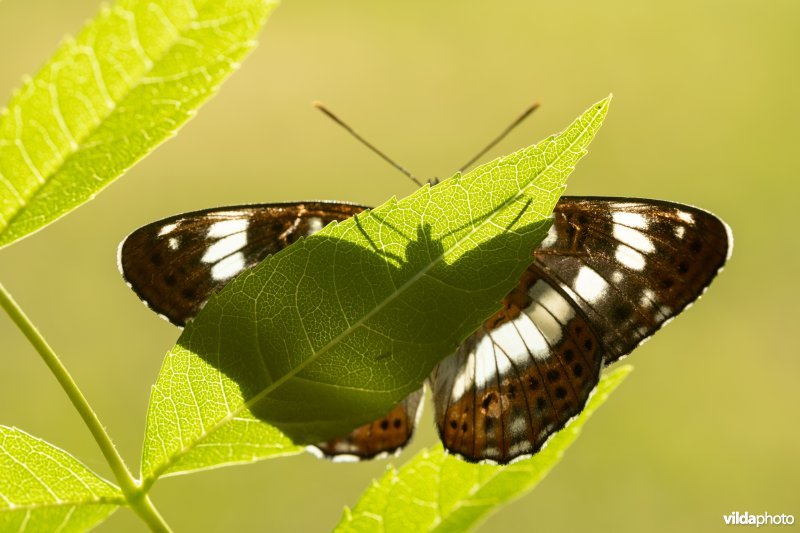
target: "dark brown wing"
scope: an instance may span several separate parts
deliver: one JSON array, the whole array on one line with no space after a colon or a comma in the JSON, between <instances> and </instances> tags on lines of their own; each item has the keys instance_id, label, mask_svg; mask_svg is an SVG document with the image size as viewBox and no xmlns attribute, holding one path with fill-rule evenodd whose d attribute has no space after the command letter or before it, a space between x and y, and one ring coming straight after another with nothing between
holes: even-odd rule
<instances>
[{"instance_id":1,"label":"dark brown wing","mask_svg":"<svg viewBox=\"0 0 800 533\"><path fill-rule=\"evenodd\" d=\"M504 301L504 309L492 317L452 355L437 366L431 376L437 426L443 443L448 450L472 461L487 460L505 464L518 457L537 452L550 436L580 411L597 383L605 354L597 336L582 313L559 288L536 272L528 270L518 286Z\"/></svg>"},{"instance_id":2,"label":"dark brown wing","mask_svg":"<svg viewBox=\"0 0 800 533\"><path fill-rule=\"evenodd\" d=\"M238 274L284 248L302 236L308 236L331 222L343 220L367 208L363 206L332 202L300 202L296 203L233 206L186 213L148 224L131 233L120 245L118 257L120 270L125 280L138 296L154 311L178 326L182 326L197 314L210 296Z\"/></svg>"},{"instance_id":3,"label":"dark brown wing","mask_svg":"<svg viewBox=\"0 0 800 533\"><path fill-rule=\"evenodd\" d=\"M309 447L311 452L335 461L356 461L381 457L398 451L407 445L412 437L422 407L423 389L421 388L410 395L385 416L372 422L359 427L346 436L334 439Z\"/></svg>"},{"instance_id":4,"label":"dark brown wing","mask_svg":"<svg viewBox=\"0 0 800 533\"><path fill-rule=\"evenodd\" d=\"M655 200L620 198L564 197L558 204L554 213L554 223L547 238L535 252L533 267L565 289L576 304L587 316L607 352L606 365L627 354L702 295L730 255L732 240L728 226L714 215L695 207Z\"/></svg>"},{"instance_id":5,"label":"dark brown wing","mask_svg":"<svg viewBox=\"0 0 800 533\"><path fill-rule=\"evenodd\" d=\"M300 203L235 206L204 210L175 216L146 225L130 234L120 246L119 255L120 270L128 284L149 307L175 324L182 326L199 312L212 293L218 291L232 278L289 245L300 237L311 235L332 221L341 221L367 208L363 206L331 202L302 202ZM335 460L371 458L399 450L412 438L423 394L421 389L408 397L384 417L353 430L349 435L311 447L319 454Z\"/></svg>"},{"instance_id":6,"label":"dark brown wing","mask_svg":"<svg viewBox=\"0 0 800 533\"><path fill-rule=\"evenodd\" d=\"M548 438L582 410L599 377L601 367L627 354L701 295L727 259L732 244L727 226L712 214L690 207L661 201L630 199L563 197L554 211L554 224L516 288L503 300L503 308L461 346L457 353L442 362L431 375L438 429L445 448L470 460L503 463L537 452Z\"/></svg>"}]
</instances>

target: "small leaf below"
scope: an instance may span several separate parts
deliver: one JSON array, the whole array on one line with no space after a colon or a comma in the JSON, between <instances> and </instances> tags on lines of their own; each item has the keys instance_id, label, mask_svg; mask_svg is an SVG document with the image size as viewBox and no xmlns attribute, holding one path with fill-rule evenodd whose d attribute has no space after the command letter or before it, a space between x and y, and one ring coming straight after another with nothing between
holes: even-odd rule
<instances>
[{"instance_id":1,"label":"small leaf below","mask_svg":"<svg viewBox=\"0 0 800 533\"><path fill-rule=\"evenodd\" d=\"M0 426L0 531L86 531L112 514L123 502L123 496L118 488L101 478L69 454L44 441L15 428Z\"/></svg>"},{"instance_id":2,"label":"small leaf below","mask_svg":"<svg viewBox=\"0 0 800 533\"><path fill-rule=\"evenodd\" d=\"M367 489L353 510L347 509L335 532L346 532L465 531L475 526L490 513L535 487L560 460L566 450L578 436L583 425L631 371L631 367L626 365L602 377L594 394L581 414L552 438L544 449L530 458L509 465L501 466L468 463L445 453L440 445L422 451L400 469L391 468L382 478Z\"/></svg>"}]
</instances>

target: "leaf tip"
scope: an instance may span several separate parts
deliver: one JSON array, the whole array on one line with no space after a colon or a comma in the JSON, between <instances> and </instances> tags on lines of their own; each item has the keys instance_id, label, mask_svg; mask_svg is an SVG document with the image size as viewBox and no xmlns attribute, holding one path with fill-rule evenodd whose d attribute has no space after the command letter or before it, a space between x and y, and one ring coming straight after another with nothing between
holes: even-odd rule
<instances>
[{"instance_id":1,"label":"leaf tip","mask_svg":"<svg viewBox=\"0 0 800 533\"><path fill-rule=\"evenodd\" d=\"M623 365L604 374L602 381L603 387L602 395L606 396L615 390L628 376L632 372L634 368L632 365Z\"/></svg>"},{"instance_id":2,"label":"leaf tip","mask_svg":"<svg viewBox=\"0 0 800 533\"><path fill-rule=\"evenodd\" d=\"M626 375L633 371L634 370L634 366L629 364L624 364L626 365L621 365L617 370L616 368L615 372L619 372L622 375Z\"/></svg>"},{"instance_id":3,"label":"leaf tip","mask_svg":"<svg viewBox=\"0 0 800 533\"><path fill-rule=\"evenodd\" d=\"M613 93L609 93L609 95L595 104L595 109L599 111L602 110L605 114L605 112L609 106L611 101L613 98Z\"/></svg>"}]
</instances>

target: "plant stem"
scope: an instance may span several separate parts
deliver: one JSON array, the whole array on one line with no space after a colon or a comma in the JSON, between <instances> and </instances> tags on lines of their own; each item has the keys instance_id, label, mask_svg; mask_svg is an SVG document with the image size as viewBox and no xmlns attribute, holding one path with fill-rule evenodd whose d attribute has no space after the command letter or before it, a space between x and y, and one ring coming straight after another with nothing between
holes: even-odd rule
<instances>
[{"instance_id":1,"label":"plant stem","mask_svg":"<svg viewBox=\"0 0 800 533\"><path fill-rule=\"evenodd\" d=\"M151 531L156 532L169 533L171 530L166 522L160 514L146 493L140 492L141 497L136 500L129 502L135 513L147 524Z\"/></svg>"},{"instance_id":2,"label":"plant stem","mask_svg":"<svg viewBox=\"0 0 800 533\"><path fill-rule=\"evenodd\" d=\"M154 531L170 531L169 527L157 511L148 497L143 491L128 469L94 411L77 385L54 351L31 321L0 282L0 305L6 312L40 355L67 395L93 436L120 486L122 491L131 507L148 525Z\"/></svg>"}]
</instances>

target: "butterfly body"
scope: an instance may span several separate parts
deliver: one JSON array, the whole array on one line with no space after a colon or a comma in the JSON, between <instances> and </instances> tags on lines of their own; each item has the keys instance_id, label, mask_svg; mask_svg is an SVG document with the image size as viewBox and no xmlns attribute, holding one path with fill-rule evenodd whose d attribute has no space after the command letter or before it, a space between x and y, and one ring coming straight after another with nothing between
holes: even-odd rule
<instances>
[{"instance_id":1,"label":"butterfly body","mask_svg":"<svg viewBox=\"0 0 800 533\"><path fill-rule=\"evenodd\" d=\"M728 227L714 215L696 208L663 201L625 198L561 197L555 209L549 234L533 253L533 261L497 312L434 369L428 381L433 390L436 424L445 449L468 460L507 463L538 451L549 437L580 412L597 383L602 368L630 352L700 296L727 259L732 244ZM341 221L362 211L367 207L337 202L299 202L217 208L175 216L141 227L124 240L119 249L119 267L130 287L155 311L180 327L196 315L209 297L237 275L304 236L311 235L332 221ZM321 454L336 458L370 458L402 448L411 437L421 402L421 390L412 394L384 417L354 430L349 435L316 445Z\"/></svg>"}]
</instances>

